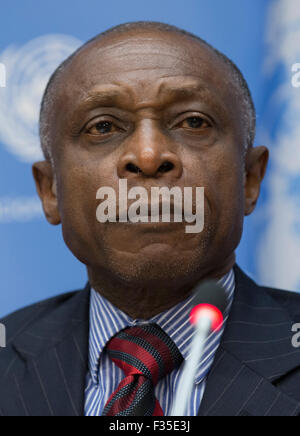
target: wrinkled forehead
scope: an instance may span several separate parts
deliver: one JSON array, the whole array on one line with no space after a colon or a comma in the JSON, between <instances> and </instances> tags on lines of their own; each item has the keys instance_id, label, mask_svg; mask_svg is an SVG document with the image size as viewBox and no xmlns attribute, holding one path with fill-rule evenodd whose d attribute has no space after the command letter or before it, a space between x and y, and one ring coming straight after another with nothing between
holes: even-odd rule
<instances>
[{"instance_id":1,"label":"wrinkled forehead","mask_svg":"<svg viewBox=\"0 0 300 436\"><path fill-rule=\"evenodd\" d=\"M77 54L64 71L59 92L60 96L64 102L69 102L72 107L76 106L95 86L102 85L116 84L126 86L135 92L141 98L150 91L155 96L163 82L169 83L171 87L176 81L188 86L196 86L198 82L220 98L224 98L227 104L234 96L235 91L227 65L208 47L194 39L185 35L178 35L172 32L135 32L117 35L108 35L94 41L85 47Z\"/></svg>"}]
</instances>

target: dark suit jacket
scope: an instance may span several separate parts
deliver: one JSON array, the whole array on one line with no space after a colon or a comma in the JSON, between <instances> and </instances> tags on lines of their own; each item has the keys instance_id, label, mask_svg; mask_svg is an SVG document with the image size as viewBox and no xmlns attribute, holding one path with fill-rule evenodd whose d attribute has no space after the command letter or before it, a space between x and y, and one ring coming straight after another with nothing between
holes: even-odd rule
<instances>
[{"instance_id":1,"label":"dark suit jacket","mask_svg":"<svg viewBox=\"0 0 300 436\"><path fill-rule=\"evenodd\" d=\"M300 321L300 295L293 293L260 287L247 277L239 268L235 266L236 282L236 290L232 310L208 380L199 415L222 416L295 416L300 415L300 348L293 348L291 341L293 334L291 330L293 324ZM12 314L2 321L6 326L8 339L6 348L0 350L0 416L80 416L84 414L84 395L88 356L89 300L89 284L84 290L63 295L37 304Z\"/></svg>"}]
</instances>

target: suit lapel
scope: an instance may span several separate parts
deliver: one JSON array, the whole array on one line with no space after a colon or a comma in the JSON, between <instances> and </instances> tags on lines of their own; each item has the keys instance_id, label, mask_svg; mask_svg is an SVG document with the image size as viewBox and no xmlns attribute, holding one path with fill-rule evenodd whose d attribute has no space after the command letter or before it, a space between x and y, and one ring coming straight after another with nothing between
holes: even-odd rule
<instances>
[{"instance_id":1,"label":"suit lapel","mask_svg":"<svg viewBox=\"0 0 300 436\"><path fill-rule=\"evenodd\" d=\"M16 394L11 396L13 404L0 404L0 410L4 411L6 415L11 415L19 414L31 416L82 416L84 409L84 396L88 357L89 303L89 285L86 289L75 294L67 302L60 305L51 314L32 324L28 330L21 335L13 345L16 351L21 357L23 361L23 366L18 368L12 376L13 382L9 382L10 391L12 384Z\"/></svg>"},{"instance_id":2,"label":"suit lapel","mask_svg":"<svg viewBox=\"0 0 300 436\"><path fill-rule=\"evenodd\" d=\"M224 349L220 348L213 369L207 382L207 386L203 400L199 412L199 416L295 416L299 414L300 410L300 403L282 392L269 381L262 376L258 374L234 356Z\"/></svg>"},{"instance_id":3,"label":"suit lapel","mask_svg":"<svg viewBox=\"0 0 300 436\"><path fill-rule=\"evenodd\" d=\"M236 283L235 299L216 358L207 381L206 389L198 415L225 416L245 415L286 416L298 415L300 411L300 403L286 394L281 390L279 381L287 373L300 366L300 351L292 347L291 340L292 336L291 331L292 321L287 312L269 295L265 289L259 287L236 267L235 269Z\"/></svg>"}]
</instances>

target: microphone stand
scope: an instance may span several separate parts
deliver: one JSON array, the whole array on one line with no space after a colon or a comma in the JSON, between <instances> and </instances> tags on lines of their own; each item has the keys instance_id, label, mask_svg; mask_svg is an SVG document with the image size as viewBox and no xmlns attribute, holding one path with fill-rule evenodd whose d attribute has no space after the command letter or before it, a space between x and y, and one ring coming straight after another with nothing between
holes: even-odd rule
<instances>
[{"instance_id":1,"label":"microphone stand","mask_svg":"<svg viewBox=\"0 0 300 436\"><path fill-rule=\"evenodd\" d=\"M212 325L211 317L207 316L200 316L197 322L194 335L191 346L191 352L184 365L182 376L179 384L170 416L186 416L186 411L188 402L190 399L192 391L194 386L196 373L198 368L198 365L202 358L204 353L205 341L210 333Z\"/></svg>"}]
</instances>

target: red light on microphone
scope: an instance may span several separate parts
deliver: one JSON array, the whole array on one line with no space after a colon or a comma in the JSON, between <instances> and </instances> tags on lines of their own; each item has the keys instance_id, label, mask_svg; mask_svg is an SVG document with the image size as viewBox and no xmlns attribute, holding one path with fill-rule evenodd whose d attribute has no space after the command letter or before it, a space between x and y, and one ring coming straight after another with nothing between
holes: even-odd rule
<instances>
[{"instance_id":1,"label":"red light on microphone","mask_svg":"<svg viewBox=\"0 0 300 436\"><path fill-rule=\"evenodd\" d=\"M199 304L193 308L190 314L190 322L195 326L198 322L199 318L203 316L208 317L211 321L211 327L212 331L216 331L220 330L224 320L222 312L215 306L208 304Z\"/></svg>"}]
</instances>

